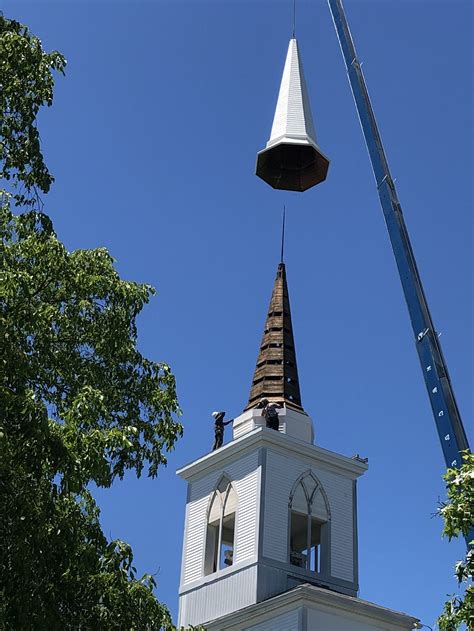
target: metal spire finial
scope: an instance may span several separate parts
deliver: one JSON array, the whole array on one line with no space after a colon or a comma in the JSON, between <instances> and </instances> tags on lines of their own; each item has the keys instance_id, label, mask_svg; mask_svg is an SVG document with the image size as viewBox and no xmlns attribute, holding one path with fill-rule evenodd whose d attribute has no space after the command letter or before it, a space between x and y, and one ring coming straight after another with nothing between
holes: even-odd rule
<instances>
[{"instance_id":1,"label":"metal spire finial","mask_svg":"<svg viewBox=\"0 0 474 631\"><path fill-rule=\"evenodd\" d=\"M286 209L285 205L283 206L282 223L282 228L281 249L281 255L280 262L284 264L284 250L285 230Z\"/></svg>"},{"instance_id":2,"label":"metal spire finial","mask_svg":"<svg viewBox=\"0 0 474 631\"><path fill-rule=\"evenodd\" d=\"M296 0L293 0L293 25L292 38L295 39L295 34L296 16Z\"/></svg>"}]
</instances>

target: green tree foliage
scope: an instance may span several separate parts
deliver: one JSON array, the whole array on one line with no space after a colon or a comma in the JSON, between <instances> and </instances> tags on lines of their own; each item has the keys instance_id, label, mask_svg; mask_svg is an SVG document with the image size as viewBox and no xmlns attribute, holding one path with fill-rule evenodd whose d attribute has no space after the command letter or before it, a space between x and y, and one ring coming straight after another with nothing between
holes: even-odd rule
<instances>
[{"instance_id":1,"label":"green tree foliage","mask_svg":"<svg viewBox=\"0 0 474 631\"><path fill-rule=\"evenodd\" d=\"M11 196L3 190L0 195L0 629L25 630L103 629L140 630L173 628L168 610L155 598L152 575L136 576L130 545L118 540L109 542L101 530L98 509L90 490L94 485L107 488L129 470L140 476L144 472L153 477L182 432L173 374L167 365L147 360L137 349L136 318L154 291L150 286L121 280L106 249L67 251L54 232L51 220L36 207L36 189L47 192L53 179L43 161L35 119L40 105L50 105L53 97L53 70L64 71L65 59L58 53L48 54L24 26L0 16L0 160L1 176L13 186L13 199L26 211L16 216L10 208Z\"/></svg>"},{"instance_id":2,"label":"green tree foliage","mask_svg":"<svg viewBox=\"0 0 474 631\"><path fill-rule=\"evenodd\" d=\"M448 501L441 506L438 512L444 518L444 529L443 534L450 540L461 535L466 537L474 526L474 455L466 452L463 456L463 465L458 469L449 468L445 476L447 487ZM465 587L463 595L451 597L446 603L442 614L438 620L438 625L441 631L455 631L466 625L467 629L474 630L474 586L472 582L474 577L474 540L471 543L464 560L457 563L455 567L455 575L459 584Z\"/></svg>"},{"instance_id":3,"label":"green tree foliage","mask_svg":"<svg viewBox=\"0 0 474 631\"><path fill-rule=\"evenodd\" d=\"M36 124L36 117L41 105L52 105L54 81L51 70L64 73L66 62L63 56L57 52L47 53L42 49L41 40L30 34L28 28L15 21L0 16L0 113L0 162L1 166L0 177L8 180L13 179L15 183L20 185L15 193L15 199L18 204L34 204L38 188L46 194L49 190L53 179L44 162L40 147L40 139Z\"/></svg>"}]
</instances>

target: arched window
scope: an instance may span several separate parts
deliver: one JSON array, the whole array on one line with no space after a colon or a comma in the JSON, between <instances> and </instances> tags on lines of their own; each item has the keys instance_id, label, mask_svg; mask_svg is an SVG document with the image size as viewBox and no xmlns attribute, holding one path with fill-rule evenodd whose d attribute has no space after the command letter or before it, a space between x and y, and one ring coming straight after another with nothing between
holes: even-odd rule
<instances>
[{"instance_id":1,"label":"arched window","mask_svg":"<svg viewBox=\"0 0 474 631\"><path fill-rule=\"evenodd\" d=\"M225 476L220 481L212 497L208 513L204 570L204 574L208 575L215 572L219 569L223 569L232 565L234 560L235 516L236 516L237 498L236 492L231 483Z\"/></svg>"},{"instance_id":2,"label":"arched window","mask_svg":"<svg viewBox=\"0 0 474 631\"><path fill-rule=\"evenodd\" d=\"M290 513L290 564L320 573L327 569L328 547L327 541L328 531L329 513L327 501L325 494L319 482L312 473L308 472L301 477L295 485L291 494L289 503Z\"/></svg>"}]
</instances>

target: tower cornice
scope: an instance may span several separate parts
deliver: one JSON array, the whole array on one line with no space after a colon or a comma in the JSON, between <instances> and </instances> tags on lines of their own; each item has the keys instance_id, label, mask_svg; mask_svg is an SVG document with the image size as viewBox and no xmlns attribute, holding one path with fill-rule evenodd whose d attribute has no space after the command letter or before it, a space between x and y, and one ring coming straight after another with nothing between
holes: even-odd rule
<instances>
[{"instance_id":1,"label":"tower cornice","mask_svg":"<svg viewBox=\"0 0 474 631\"><path fill-rule=\"evenodd\" d=\"M260 427L229 443L217 451L209 453L177 470L177 474L184 480L192 482L195 477L201 477L206 471L224 467L226 462L260 447L270 447L279 451L305 457L322 469L337 473L343 473L348 477L355 479L361 476L368 468L368 464L358 459L350 458L266 428Z\"/></svg>"},{"instance_id":2,"label":"tower cornice","mask_svg":"<svg viewBox=\"0 0 474 631\"><path fill-rule=\"evenodd\" d=\"M303 584L286 592L273 597L265 602L265 609L263 612L261 602L214 621L209 622L207 626L210 631L224 628L230 631L237 631L243 623L252 626L265 621L270 610L275 617L294 608L297 603L304 607L314 607L333 614L340 613L344 616L359 616L373 624L394 626L398 629L408 631L416 627L420 621L415 617L360 599L308 584ZM358 621L360 626L360 617Z\"/></svg>"}]
</instances>

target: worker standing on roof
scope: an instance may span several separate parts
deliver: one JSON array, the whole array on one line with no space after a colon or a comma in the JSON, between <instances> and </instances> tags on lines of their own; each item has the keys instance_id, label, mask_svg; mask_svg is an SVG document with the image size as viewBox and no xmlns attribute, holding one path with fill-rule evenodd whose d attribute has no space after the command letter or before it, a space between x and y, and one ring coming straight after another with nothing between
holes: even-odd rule
<instances>
[{"instance_id":1,"label":"worker standing on roof","mask_svg":"<svg viewBox=\"0 0 474 631\"><path fill-rule=\"evenodd\" d=\"M258 408L262 409L262 415L264 418L266 423L266 427L279 431L279 417L277 407L282 407L281 403L277 403L269 402L267 398L262 398L258 405Z\"/></svg>"},{"instance_id":2,"label":"worker standing on roof","mask_svg":"<svg viewBox=\"0 0 474 631\"><path fill-rule=\"evenodd\" d=\"M218 449L222 446L223 442L224 432L224 427L229 424L234 420L232 418L224 423L225 411L216 412L218 411L212 413L214 420L215 439L214 444L212 449L213 451Z\"/></svg>"}]
</instances>

